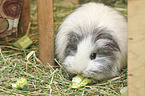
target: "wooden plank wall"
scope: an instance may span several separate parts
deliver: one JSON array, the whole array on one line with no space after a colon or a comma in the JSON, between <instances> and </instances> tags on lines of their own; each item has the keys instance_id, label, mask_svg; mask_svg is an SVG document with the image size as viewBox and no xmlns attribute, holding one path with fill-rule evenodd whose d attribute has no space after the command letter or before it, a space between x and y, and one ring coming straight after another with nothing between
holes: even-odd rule
<instances>
[{"instance_id":1,"label":"wooden plank wall","mask_svg":"<svg viewBox=\"0 0 145 96\"><path fill-rule=\"evenodd\" d=\"M128 0L128 26L129 36L128 45L128 96L145 96L145 0Z\"/></svg>"},{"instance_id":2,"label":"wooden plank wall","mask_svg":"<svg viewBox=\"0 0 145 96\"><path fill-rule=\"evenodd\" d=\"M43 63L44 64L48 63L52 65L54 65L54 39L53 24L53 15L52 0L37 0L38 10L38 19L39 35L39 57L40 59Z\"/></svg>"}]
</instances>

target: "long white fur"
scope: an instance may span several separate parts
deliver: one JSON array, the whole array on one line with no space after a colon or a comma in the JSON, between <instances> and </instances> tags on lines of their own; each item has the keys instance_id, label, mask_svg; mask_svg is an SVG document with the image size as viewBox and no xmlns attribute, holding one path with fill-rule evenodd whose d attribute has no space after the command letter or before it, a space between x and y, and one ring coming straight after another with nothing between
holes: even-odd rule
<instances>
[{"instance_id":1,"label":"long white fur","mask_svg":"<svg viewBox=\"0 0 145 96\"><path fill-rule=\"evenodd\" d=\"M89 55L95 46L94 44L89 42L91 42L91 36L87 38L83 42L79 43L77 53L75 57L71 56L65 57L64 53L68 42L69 37L67 36L68 32L76 32L76 33L81 35L84 34L88 34L89 32L93 32L94 29L104 27L111 29L112 31L110 34L114 37L116 41L119 45L121 52L121 54L115 54L118 55L119 60L114 63L117 63L115 67L114 65L113 71L109 73L111 75L109 76L114 76L118 75L118 71L122 68L126 66L126 61L127 41L127 23L125 19L120 13L113 9L103 4L97 3L88 3L83 5L77 9L64 20L60 27L56 36L55 42L56 50L55 49L56 54L60 61L64 62L64 66L67 66L67 71L71 71L69 72L76 74L81 72L79 71L95 70L93 69L98 67L96 65L94 66L93 62L89 61ZM95 78L101 78L103 77L99 76ZM90 46L92 47L87 47Z\"/></svg>"}]
</instances>

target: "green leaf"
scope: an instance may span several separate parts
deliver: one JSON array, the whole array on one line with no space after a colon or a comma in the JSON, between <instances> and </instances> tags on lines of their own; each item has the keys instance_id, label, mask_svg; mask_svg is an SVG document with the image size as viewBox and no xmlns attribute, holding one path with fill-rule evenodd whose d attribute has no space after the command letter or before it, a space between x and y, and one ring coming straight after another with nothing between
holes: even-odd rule
<instances>
[{"instance_id":1,"label":"green leaf","mask_svg":"<svg viewBox=\"0 0 145 96\"><path fill-rule=\"evenodd\" d=\"M28 83L27 79L21 78L22 79L18 79L16 83L16 88L19 89L25 89L23 88L27 89L26 88L28 89Z\"/></svg>"},{"instance_id":2,"label":"green leaf","mask_svg":"<svg viewBox=\"0 0 145 96\"><path fill-rule=\"evenodd\" d=\"M91 80L87 78L82 77L82 76L79 75L77 76L72 79L72 83L71 88L79 88L86 85L86 84L91 83Z\"/></svg>"}]
</instances>

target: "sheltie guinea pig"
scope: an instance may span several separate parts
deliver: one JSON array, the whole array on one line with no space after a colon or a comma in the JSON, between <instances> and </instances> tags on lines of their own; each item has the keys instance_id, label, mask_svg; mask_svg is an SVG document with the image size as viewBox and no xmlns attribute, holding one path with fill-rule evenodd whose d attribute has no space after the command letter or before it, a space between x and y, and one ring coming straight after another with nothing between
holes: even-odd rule
<instances>
[{"instance_id":1,"label":"sheltie guinea pig","mask_svg":"<svg viewBox=\"0 0 145 96\"><path fill-rule=\"evenodd\" d=\"M85 77L91 78L96 81L104 80L109 79L115 76L118 76L122 68L126 67L127 43L127 21L125 17L123 16L117 11L103 4L99 3L88 3L83 5L77 9L68 16L64 20L59 28L55 38L55 52L57 57L62 63L62 65L67 72L72 75L77 74L78 74Z\"/></svg>"}]
</instances>

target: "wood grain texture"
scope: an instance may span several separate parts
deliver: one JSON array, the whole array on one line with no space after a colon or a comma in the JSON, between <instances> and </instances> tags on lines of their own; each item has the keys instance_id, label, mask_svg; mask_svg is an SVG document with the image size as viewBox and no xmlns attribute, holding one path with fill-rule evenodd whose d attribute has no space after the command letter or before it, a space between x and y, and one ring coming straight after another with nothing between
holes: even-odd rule
<instances>
[{"instance_id":1,"label":"wood grain texture","mask_svg":"<svg viewBox=\"0 0 145 96\"><path fill-rule=\"evenodd\" d=\"M38 10L38 18L39 34L39 57L40 59L43 63L44 64L48 63L52 65L54 65L54 39L53 24L53 15L52 0L37 0Z\"/></svg>"},{"instance_id":2,"label":"wood grain texture","mask_svg":"<svg viewBox=\"0 0 145 96\"><path fill-rule=\"evenodd\" d=\"M128 0L128 28L129 32L128 49L128 96L144 96L145 94L145 11L145 0Z\"/></svg>"},{"instance_id":3,"label":"wood grain texture","mask_svg":"<svg viewBox=\"0 0 145 96\"><path fill-rule=\"evenodd\" d=\"M12 19L14 19L19 18L21 10L23 0L0 0L0 5L1 3L0 8L0 13L3 18Z\"/></svg>"},{"instance_id":4,"label":"wood grain texture","mask_svg":"<svg viewBox=\"0 0 145 96\"><path fill-rule=\"evenodd\" d=\"M18 26L19 19L21 11L23 0L0 0L0 38L3 38L10 35L15 35L17 34Z\"/></svg>"},{"instance_id":5,"label":"wood grain texture","mask_svg":"<svg viewBox=\"0 0 145 96\"><path fill-rule=\"evenodd\" d=\"M23 5L21 14L19 22L19 27L18 31L19 29L18 34L20 35L24 35L26 33L28 26L28 25L30 21L30 0L23 0Z\"/></svg>"},{"instance_id":6,"label":"wood grain texture","mask_svg":"<svg viewBox=\"0 0 145 96\"><path fill-rule=\"evenodd\" d=\"M7 30L9 25L7 20L4 18L0 17L0 34L6 31Z\"/></svg>"},{"instance_id":7,"label":"wood grain texture","mask_svg":"<svg viewBox=\"0 0 145 96\"><path fill-rule=\"evenodd\" d=\"M3 11L5 15L13 18L18 18L20 15L22 4L22 0L5 0L2 6Z\"/></svg>"}]
</instances>

